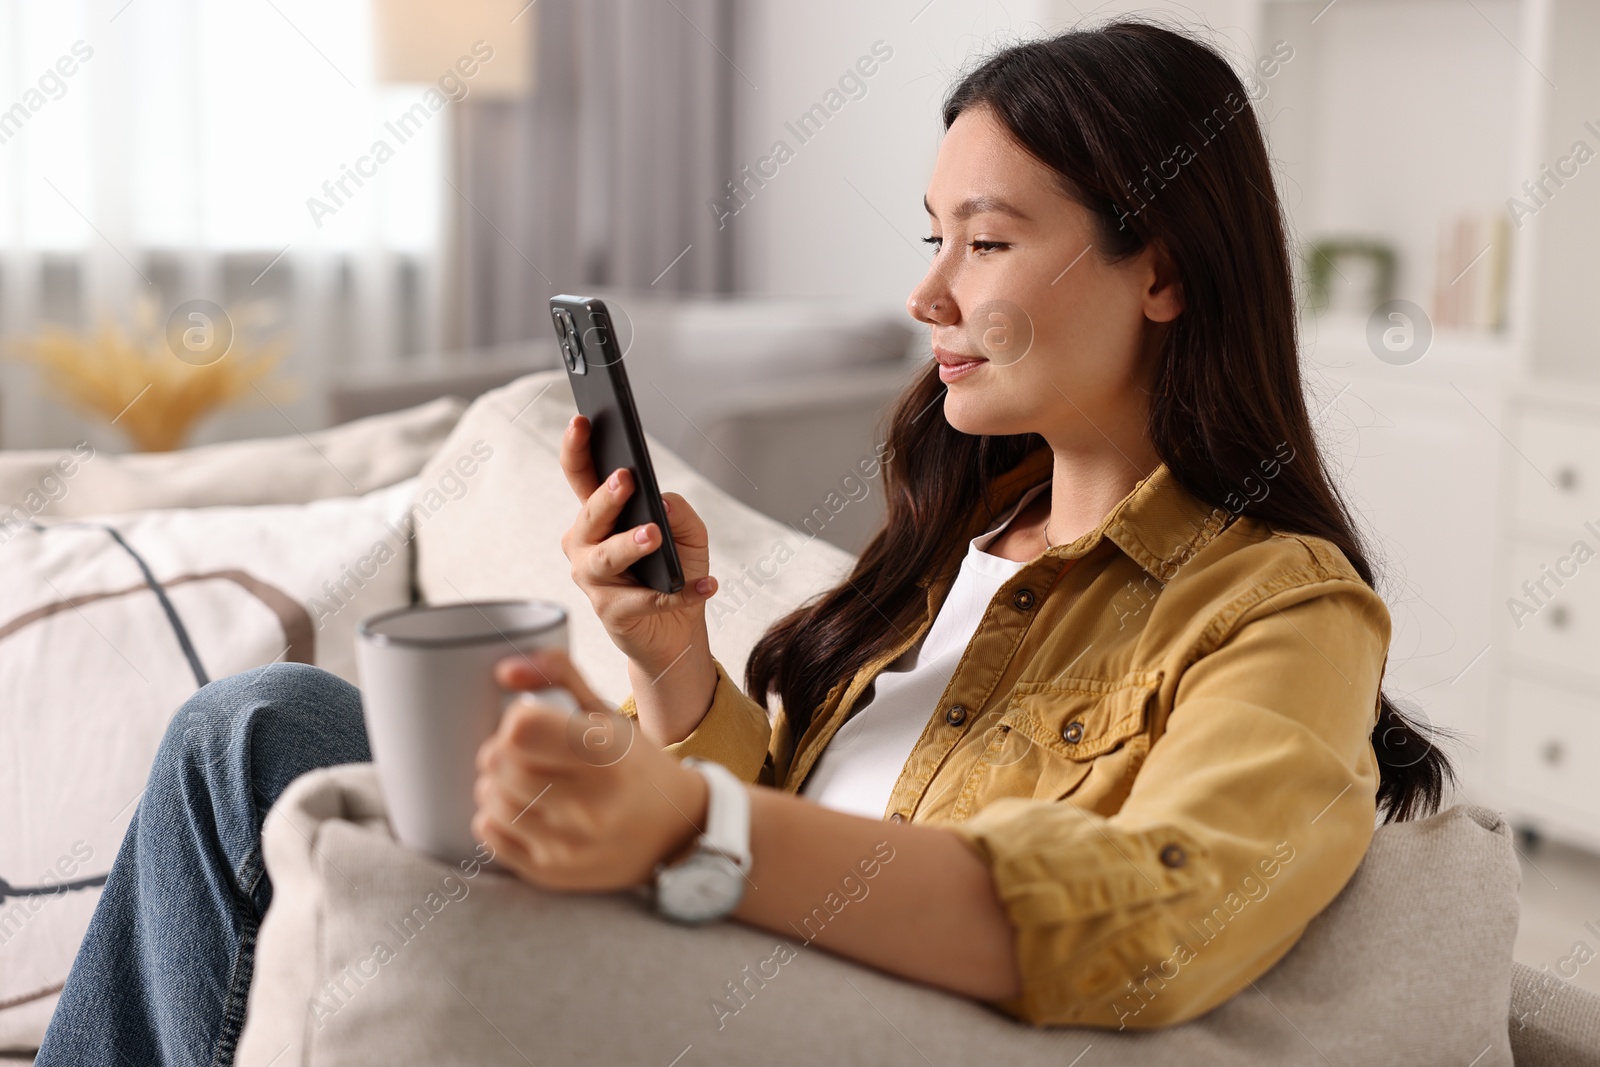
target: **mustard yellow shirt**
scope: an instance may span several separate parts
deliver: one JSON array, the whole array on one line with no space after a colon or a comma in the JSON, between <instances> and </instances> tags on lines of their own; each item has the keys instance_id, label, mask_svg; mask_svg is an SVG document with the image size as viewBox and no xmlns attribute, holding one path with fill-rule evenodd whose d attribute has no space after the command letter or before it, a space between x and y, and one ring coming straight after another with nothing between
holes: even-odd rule
<instances>
[{"instance_id":1,"label":"mustard yellow shirt","mask_svg":"<svg viewBox=\"0 0 1600 1067\"><path fill-rule=\"evenodd\" d=\"M1091 532L1037 556L999 588L893 789L885 818L948 826L986 860L1015 931L1023 991L993 1006L1033 1023L1151 1030L1194 1018L1241 991L1278 961L1352 876L1374 834L1379 771L1371 741L1390 636L1389 611L1337 548L1320 538L1286 533L1192 497L1163 464L1137 485ZM926 633L954 576L954 569L926 577L927 605L897 643L830 691L798 745L790 749L780 707L776 727L719 663L712 705L699 727L669 751L716 760L747 780L796 792L872 678ZM955 543L962 545L1052 471L1052 452L1041 447L995 481ZM1267 491L1291 455L1265 458L1249 492ZM636 715L631 693L620 710Z\"/></svg>"}]
</instances>

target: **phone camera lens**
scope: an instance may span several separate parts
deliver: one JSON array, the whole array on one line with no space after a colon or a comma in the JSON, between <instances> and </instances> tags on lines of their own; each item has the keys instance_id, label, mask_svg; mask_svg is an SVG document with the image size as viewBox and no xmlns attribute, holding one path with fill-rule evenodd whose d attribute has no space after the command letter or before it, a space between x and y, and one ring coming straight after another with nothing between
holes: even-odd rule
<instances>
[{"instance_id":1,"label":"phone camera lens","mask_svg":"<svg viewBox=\"0 0 1600 1067\"><path fill-rule=\"evenodd\" d=\"M586 370L582 348L575 322L569 312L563 308L558 308L551 311L556 328L559 342L567 369L574 374L583 374Z\"/></svg>"}]
</instances>

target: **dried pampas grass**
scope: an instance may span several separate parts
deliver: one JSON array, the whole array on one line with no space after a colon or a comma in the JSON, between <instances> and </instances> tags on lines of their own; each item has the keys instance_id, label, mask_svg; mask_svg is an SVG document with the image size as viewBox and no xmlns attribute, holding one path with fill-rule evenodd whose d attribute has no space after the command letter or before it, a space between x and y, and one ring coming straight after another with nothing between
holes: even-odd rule
<instances>
[{"instance_id":1,"label":"dried pampas grass","mask_svg":"<svg viewBox=\"0 0 1600 1067\"><path fill-rule=\"evenodd\" d=\"M144 301L135 309L133 330L107 320L91 331L80 332L53 325L44 326L36 337L15 343L12 355L37 367L45 389L78 410L103 416L125 433L136 450L154 452L180 448L199 421L228 405L270 403L291 399L295 391L291 382L270 379L288 349L288 341L279 335L262 342L251 340L252 327L263 320L265 308L252 304L227 315L233 337L224 354L212 362L199 363L178 357L167 333L157 322L154 302Z\"/></svg>"}]
</instances>

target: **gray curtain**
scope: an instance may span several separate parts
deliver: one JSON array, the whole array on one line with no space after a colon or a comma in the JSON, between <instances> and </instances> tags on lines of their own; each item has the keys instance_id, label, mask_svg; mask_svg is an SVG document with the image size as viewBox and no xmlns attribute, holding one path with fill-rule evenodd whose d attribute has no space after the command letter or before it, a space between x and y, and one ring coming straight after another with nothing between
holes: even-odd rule
<instances>
[{"instance_id":1,"label":"gray curtain","mask_svg":"<svg viewBox=\"0 0 1600 1067\"><path fill-rule=\"evenodd\" d=\"M597 286L662 293L722 293L732 290L730 243L706 203L720 197L732 173L733 30L733 0L537 0L535 92L518 102L465 100L455 111L453 171L445 193L454 236L444 265L446 347L477 347L545 337L548 331L547 297Z\"/></svg>"}]
</instances>

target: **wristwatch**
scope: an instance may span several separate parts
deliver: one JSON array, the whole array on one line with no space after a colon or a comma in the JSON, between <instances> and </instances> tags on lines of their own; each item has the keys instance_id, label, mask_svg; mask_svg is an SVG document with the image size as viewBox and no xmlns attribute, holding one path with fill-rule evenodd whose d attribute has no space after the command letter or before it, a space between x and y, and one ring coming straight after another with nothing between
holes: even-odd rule
<instances>
[{"instance_id":1,"label":"wristwatch","mask_svg":"<svg viewBox=\"0 0 1600 1067\"><path fill-rule=\"evenodd\" d=\"M731 912L741 901L750 865L750 799L745 783L719 763L686 756L682 762L706 778L709 790L706 832L697 839L691 852L675 864L658 866L655 876L656 907L663 916L682 923L697 924L720 918Z\"/></svg>"}]
</instances>

